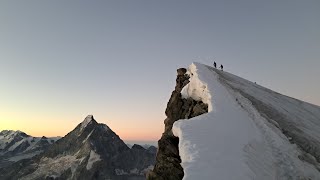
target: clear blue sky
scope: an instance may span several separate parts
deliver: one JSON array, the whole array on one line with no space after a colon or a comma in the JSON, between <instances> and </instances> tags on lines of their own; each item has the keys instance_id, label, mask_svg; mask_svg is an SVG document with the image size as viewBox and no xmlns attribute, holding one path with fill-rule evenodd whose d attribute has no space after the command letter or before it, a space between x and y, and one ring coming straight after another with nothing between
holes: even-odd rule
<instances>
[{"instance_id":1,"label":"clear blue sky","mask_svg":"<svg viewBox=\"0 0 320 180\"><path fill-rule=\"evenodd\" d=\"M19 129L32 135L63 136L90 113L99 121L107 124L124 139L137 140L156 140L163 130L163 124L165 107L175 83L176 67L186 67L194 61L210 64L215 60L224 64L225 70L253 81L284 94L316 104L320 106L320 84L318 79L320 74L320 0L314 0L263 0L179 1L101 1L18 1L0 1L0 129Z\"/></svg>"}]
</instances>

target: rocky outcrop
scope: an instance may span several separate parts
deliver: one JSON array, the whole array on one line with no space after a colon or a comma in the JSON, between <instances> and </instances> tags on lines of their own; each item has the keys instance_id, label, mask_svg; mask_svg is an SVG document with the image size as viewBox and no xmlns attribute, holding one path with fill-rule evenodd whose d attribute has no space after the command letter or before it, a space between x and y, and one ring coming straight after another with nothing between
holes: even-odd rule
<instances>
[{"instance_id":1,"label":"rocky outcrop","mask_svg":"<svg viewBox=\"0 0 320 180\"><path fill-rule=\"evenodd\" d=\"M191 98L183 99L181 95L181 91L185 85L189 84L189 75L185 73L188 71L184 68L177 69L177 74L175 90L172 93L167 106L165 113L167 117L164 121L165 127L164 133L163 133L161 138L158 142L158 149L156 159L156 163L154 169L147 174L147 180L178 180L183 178L184 174L183 169L180 164L181 163L181 159L179 155L179 138L174 136L172 132L172 127L175 121L182 119L188 119L208 112L208 105L203 103L202 101L196 101Z\"/></svg>"}]
</instances>

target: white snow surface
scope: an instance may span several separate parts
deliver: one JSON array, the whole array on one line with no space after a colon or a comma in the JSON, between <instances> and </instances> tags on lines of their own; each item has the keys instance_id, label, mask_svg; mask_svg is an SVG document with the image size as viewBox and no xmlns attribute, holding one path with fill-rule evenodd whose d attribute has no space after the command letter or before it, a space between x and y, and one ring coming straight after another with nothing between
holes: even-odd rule
<instances>
[{"instance_id":1,"label":"white snow surface","mask_svg":"<svg viewBox=\"0 0 320 180\"><path fill-rule=\"evenodd\" d=\"M215 179L224 180L246 180L250 179L267 180L274 180L316 179L320 179L320 173L314 166L299 159L298 155L302 154L295 144L291 144L286 136L273 124L260 115L251 102L234 89L229 87L226 83L222 82L218 73L199 63L194 63L189 67L190 83L184 87L181 93L183 98L191 97L197 100L201 100L208 104L209 112L205 114L186 120L180 120L174 123L172 130L175 136L179 136L179 152L182 160L181 164L184 170L184 180L191 180L198 179L207 180ZM254 94L256 93L254 83L250 84L244 84L242 80L235 76L229 75L235 83L239 82L239 86ZM271 101L266 101L272 96L269 91L261 90L256 96L267 97L265 101L272 103ZM315 134L317 138L320 134L316 128L309 130L311 134ZM273 106L279 107L279 104L273 104ZM318 111L311 108L312 112Z\"/></svg>"},{"instance_id":2,"label":"white snow surface","mask_svg":"<svg viewBox=\"0 0 320 180\"><path fill-rule=\"evenodd\" d=\"M27 140L25 139L23 139L17 142L8 149L8 151L13 151L14 150L20 145Z\"/></svg>"},{"instance_id":3,"label":"white snow surface","mask_svg":"<svg viewBox=\"0 0 320 180\"><path fill-rule=\"evenodd\" d=\"M83 143L85 143L90 137L94 130L94 128L89 134L82 142Z\"/></svg>"},{"instance_id":4,"label":"white snow surface","mask_svg":"<svg viewBox=\"0 0 320 180\"><path fill-rule=\"evenodd\" d=\"M90 152L90 156L88 160L88 162L86 168L88 170L90 170L95 162L102 160L100 159L100 155L95 152L92 150Z\"/></svg>"},{"instance_id":5,"label":"white snow surface","mask_svg":"<svg viewBox=\"0 0 320 180\"><path fill-rule=\"evenodd\" d=\"M205 103L208 104L208 110L211 111L212 111L211 95L207 87L208 86L206 82L204 81L199 80L199 75L196 73L197 71L196 67L197 68L193 63L189 68L189 73L188 73L190 77L190 82L182 89L181 94L183 98L191 97L192 98L195 100L200 100Z\"/></svg>"},{"instance_id":6,"label":"white snow surface","mask_svg":"<svg viewBox=\"0 0 320 180\"><path fill-rule=\"evenodd\" d=\"M4 130L0 132L4 133L2 134L4 135L0 135L0 149L4 149L6 146L6 144L8 144L15 139L13 138L18 135L20 131Z\"/></svg>"},{"instance_id":7,"label":"white snow surface","mask_svg":"<svg viewBox=\"0 0 320 180\"><path fill-rule=\"evenodd\" d=\"M4 130L0 132L3 134L1 135L0 136L0 154L1 156L7 153L12 153L9 151L13 151L17 150L20 152L15 152L16 154L8 158L9 161L13 161L15 162L22 159L30 158L42 152L35 149L40 147L39 146L38 142L42 139L41 137L23 136L20 135L21 131ZM51 144L61 138L59 137L51 137L47 139L48 143ZM22 143L27 143L27 148L25 149L19 149L20 145L24 144ZM13 141L17 138L22 138L18 141L15 142Z\"/></svg>"}]
</instances>

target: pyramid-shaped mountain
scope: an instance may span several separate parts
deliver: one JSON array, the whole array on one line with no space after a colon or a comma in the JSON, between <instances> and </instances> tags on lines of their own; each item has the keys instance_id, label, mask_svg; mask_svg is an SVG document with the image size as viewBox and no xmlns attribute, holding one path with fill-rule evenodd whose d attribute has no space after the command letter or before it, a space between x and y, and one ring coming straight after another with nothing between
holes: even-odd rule
<instances>
[{"instance_id":1,"label":"pyramid-shaped mountain","mask_svg":"<svg viewBox=\"0 0 320 180\"><path fill-rule=\"evenodd\" d=\"M9 177L15 179L144 179L145 173L155 164L155 152L145 149L138 145L134 145L131 149L121 140L119 136L110 129L107 125L98 123L94 119L92 115L90 115L72 131L52 145L50 148L38 156L29 160L20 161L4 169L0 170L0 179L9 179Z\"/></svg>"}]
</instances>

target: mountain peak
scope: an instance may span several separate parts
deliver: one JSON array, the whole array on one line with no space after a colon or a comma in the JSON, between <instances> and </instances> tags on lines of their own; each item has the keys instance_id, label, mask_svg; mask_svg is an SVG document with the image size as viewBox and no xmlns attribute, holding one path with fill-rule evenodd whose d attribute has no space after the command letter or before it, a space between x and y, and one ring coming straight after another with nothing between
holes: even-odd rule
<instances>
[{"instance_id":1,"label":"mountain peak","mask_svg":"<svg viewBox=\"0 0 320 180\"><path fill-rule=\"evenodd\" d=\"M4 130L0 132L0 135L6 136L10 136L14 137L15 136L27 137L30 136L25 133L19 130L15 131L16 130Z\"/></svg>"},{"instance_id":2,"label":"mountain peak","mask_svg":"<svg viewBox=\"0 0 320 180\"><path fill-rule=\"evenodd\" d=\"M136 144L134 144L131 149L144 150L146 149L140 145Z\"/></svg>"},{"instance_id":3,"label":"mountain peak","mask_svg":"<svg viewBox=\"0 0 320 180\"><path fill-rule=\"evenodd\" d=\"M99 179L142 179L146 172L152 167L155 161L155 153L149 153L139 145L135 145L133 149L128 148L126 144L121 140L119 136L106 125L95 120L92 115L89 115L69 133L37 156L31 159L15 163L5 168L0 167L0 179L17 179L21 178L28 179ZM43 138L36 143L40 145L49 145ZM0 160L0 166L2 165Z\"/></svg>"},{"instance_id":4,"label":"mountain peak","mask_svg":"<svg viewBox=\"0 0 320 180\"><path fill-rule=\"evenodd\" d=\"M89 119L93 120L94 119L93 115L86 115L88 116L84 119Z\"/></svg>"},{"instance_id":5,"label":"mountain peak","mask_svg":"<svg viewBox=\"0 0 320 180\"><path fill-rule=\"evenodd\" d=\"M81 129L85 128L85 127L93 122L96 122L94 119L93 115L88 115L81 123Z\"/></svg>"}]
</instances>

